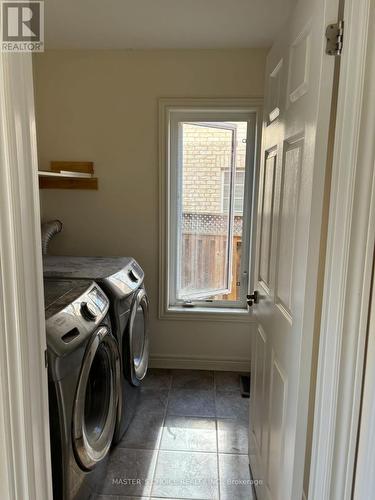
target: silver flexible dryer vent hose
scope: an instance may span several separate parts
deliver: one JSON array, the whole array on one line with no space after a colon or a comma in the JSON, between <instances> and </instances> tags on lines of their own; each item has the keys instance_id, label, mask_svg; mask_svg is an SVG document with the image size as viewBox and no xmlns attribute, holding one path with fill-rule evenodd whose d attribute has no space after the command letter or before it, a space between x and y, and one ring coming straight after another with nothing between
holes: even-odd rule
<instances>
[{"instance_id":1,"label":"silver flexible dryer vent hose","mask_svg":"<svg viewBox=\"0 0 375 500\"><path fill-rule=\"evenodd\" d=\"M60 232L61 232L63 226L61 221L57 220L52 220L54 221L50 221L42 223L41 227L42 243L42 252L45 256L48 252L48 246L50 241L54 236Z\"/></svg>"}]
</instances>

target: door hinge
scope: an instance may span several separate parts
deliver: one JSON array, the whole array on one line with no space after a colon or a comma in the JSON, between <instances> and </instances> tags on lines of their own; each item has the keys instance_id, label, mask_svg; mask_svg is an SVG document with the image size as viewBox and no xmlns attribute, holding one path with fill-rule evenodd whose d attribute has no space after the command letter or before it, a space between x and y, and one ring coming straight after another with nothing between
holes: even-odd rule
<instances>
[{"instance_id":1,"label":"door hinge","mask_svg":"<svg viewBox=\"0 0 375 500\"><path fill-rule=\"evenodd\" d=\"M46 348L44 351L44 356L45 368L48 368L48 353Z\"/></svg>"},{"instance_id":2,"label":"door hinge","mask_svg":"<svg viewBox=\"0 0 375 500\"><path fill-rule=\"evenodd\" d=\"M341 20L334 24L328 25L326 31L326 41L327 39L326 48L326 54L336 56L340 56L342 52L343 44L344 25L344 21Z\"/></svg>"}]
</instances>

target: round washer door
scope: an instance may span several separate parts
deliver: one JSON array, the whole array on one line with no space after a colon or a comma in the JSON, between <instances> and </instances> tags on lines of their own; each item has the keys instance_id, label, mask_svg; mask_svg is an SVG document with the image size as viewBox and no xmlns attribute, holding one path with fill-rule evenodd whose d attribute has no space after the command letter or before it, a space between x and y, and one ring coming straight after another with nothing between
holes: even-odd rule
<instances>
[{"instance_id":1,"label":"round washer door","mask_svg":"<svg viewBox=\"0 0 375 500\"><path fill-rule=\"evenodd\" d=\"M145 290L142 288L136 292L131 309L131 311L128 326L128 347L130 356L130 380L133 385L137 386L145 376L148 368L149 350L149 305L147 295Z\"/></svg>"},{"instance_id":2,"label":"round washer door","mask_svg":"<svg viewBox=\"0 0 375 500\"><path fill-rule=\"evenodd\" d=\"M91 470L106 457L111 445L117 420L117 412L120 394L120 356L116 342L107 327L102 327L94 334L87 347L83 361L74 401L72 431L73 446L76 457L81 467L85 470Z\"/></svg>"}]
</instances>

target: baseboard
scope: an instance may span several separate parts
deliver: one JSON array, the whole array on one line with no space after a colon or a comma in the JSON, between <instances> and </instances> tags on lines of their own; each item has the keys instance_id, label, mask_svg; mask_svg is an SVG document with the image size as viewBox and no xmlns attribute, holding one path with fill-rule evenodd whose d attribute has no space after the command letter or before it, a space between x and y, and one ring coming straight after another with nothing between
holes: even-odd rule
<instances>
[{"instance_id":1,"label":"baseboard","mask_svg":"<svg viewBox=\"0 0 375 500\"><path fill-rule=\"evenodd\" d=\"M169 355L170 356L160 355L150 355L150 367L157 368L188 369L206 370L229 371L247 372L250 371L250 360L242 358L214 358L192 357L185 357Z\"/></svg>"}]
</instances>

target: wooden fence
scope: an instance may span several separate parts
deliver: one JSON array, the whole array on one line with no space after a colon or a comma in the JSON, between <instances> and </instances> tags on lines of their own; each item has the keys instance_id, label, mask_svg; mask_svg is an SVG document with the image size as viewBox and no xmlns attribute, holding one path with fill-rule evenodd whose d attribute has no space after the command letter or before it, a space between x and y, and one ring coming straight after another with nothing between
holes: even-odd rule
<instances>
[{"instance_id":1,"label":"wooden fence","mask_svg":"<svg viewBox=\"0 0 375 500\"><path fill-rule=\"evenodd\" d=\"M221 288L224 281L226 253L227 249L227 239L225 235L198 234L183 233L182 242L182 256L181 285L182 289ZM232 274L231 293L227 295L216 296L215 299L230 300L237 300L239 291L241 252L241 236L234 236L233 241Z\"/></svg>"}]
</instances>

